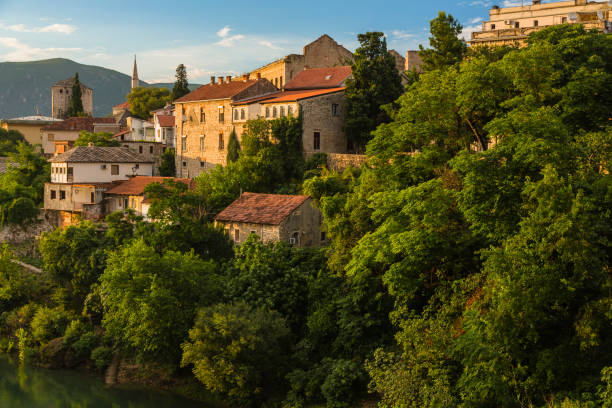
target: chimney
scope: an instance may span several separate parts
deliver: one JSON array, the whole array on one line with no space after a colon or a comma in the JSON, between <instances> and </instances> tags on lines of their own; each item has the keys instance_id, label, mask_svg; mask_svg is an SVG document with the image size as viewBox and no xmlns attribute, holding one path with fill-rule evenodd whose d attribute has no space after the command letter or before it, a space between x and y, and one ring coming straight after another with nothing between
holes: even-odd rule
<instances>
[{"instance_id":1,"label":"chimney","mask_svg":"<svg viewBox=\"0 0 612 408\"><path fill-rule=\"evenodd\" d=\"M88 147L94 147L94 143L93 142L89 142L88 145Z\"/></svg>"},{"instance_id":2,"label":"chimney","mask_svg":"<svg viewBox=\"0 0 612 408\"><path fill-rule=\"evenodd\" d=\"M243 81L245 82L249 80L249 76L251 76L247 73L248 74L244 74L243 77Z\"/></svg>"},{"instance_id":3,"label":"chimney","mask_svg":"<svg viewBox=\"0 0 612 408\"><path fill-rule=\"evenodd\" d=\"M218 84L223 84L223 78L222 76L218 78Z\"/></svg>"},{"instance_id":4,"label":"chimney","mask_svg":"<svg viewBox=\"0 0 612 408\"><path fill-rule=\"evenodd\" d=\"M533 0L532 4L535 5L539 5L541 4L541 0Z\"/></svg>"},{"instance_id":5,"label":"chimney","mask_svg":"<svg viewBox=\"0 0 612 408\"><path fill-rule=\"evenodd\" d=\"M261 78L261 73L257 73L257 80L260 80Z\"/></svg>"},{"instance_id":6,"label":"chimney","mask_svg":"<svg viewBox=\"0 0 612 408\"><path fill-rule=\"evenodd\" d=\"M231 82L232 78L232 77L233 76L230 75L226 76L226 82L229 83Z\"/></svg>"},{"instance_id":7,"label":"chimney","mask_svg":"<svg viewBox=\"0 0 612 408\"><path fill-rule=\"evenodd\" d=\"M215 76L211 76L211 82L209 83L214 84L215 84L216 77Z\"/></svg>"}]
</instances>

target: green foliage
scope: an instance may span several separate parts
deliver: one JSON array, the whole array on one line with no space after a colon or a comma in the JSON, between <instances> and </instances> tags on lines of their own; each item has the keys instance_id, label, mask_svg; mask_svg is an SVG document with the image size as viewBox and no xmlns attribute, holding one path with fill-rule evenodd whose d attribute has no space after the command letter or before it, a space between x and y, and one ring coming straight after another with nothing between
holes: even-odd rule
<instances>
[{"instance_id":1,"label":"green foliage","mask_svg":"<svg viewBox=\"0 0 612 408\"><path fill-rule=\"evenodd\" d=\"M174 149L166 149L161 156L160 165L158 168L160 176L165 177L176 177L176 172L175 153Z\"/></svg>"},{"instance_id":2,"label":"green foliage","mask_svg":"<svg viewBox=\"0 0 612 408\"><path fill-rule=\"evenodd\" d=\"M234 162L238 160L240 153L240 147L235 130L236 129L232 129L229 137L228 148L226 159L227 163Z\"/></svg>"},{"instance_id":3,"label":"green foliage","mask_svg":"<svg viewBox=\"0 0 612 408\"><path fill-rule=\"evenodd\" d=\"M19 131L13 130L7 130L1 127L0 128L0 157L5 157L9 155L9 153L17 153L17 147L20 142L26 144L27 143L23 135Z\"/></svg>"},{"instance_id":4,"label":"green foliage","mask_svg":"<svg viewBox=\"0 0 612 408\"><path fill-rule=\"evenodd\" d=\"M0 315L5 312L11 311L24 304L37 295L44 289L44 281L38 278L14 262L15 259L7 244L3 244L0 248Z\"/></svg>"},{"instance_id":5,"label":"green foliage","mask_svg":"<svg viewBox=\"0 0 612 408\"><path fill-rule=\"evenodd\" d=\"M103 346L99 346L92 350L91 355L91 359L98 370L102 370L109 366L112 360L113 352L111 348Z\"/></svg>"},{"instance_id":6,"label":"green foliage","mask_svg":"<svg viewBox=\"0 0 612 408\"><path fill-rule=\"evenodd\" d=\"M264 400L272 395L278 388L287 369L288 339L289 332L283 319L278 313L261 308L253 308L243 303L221 304L199 310L194 327L189 332L189 341L183 344L182 366L193 365L193 373L210 391L227 396L238 404L246 405Z\"/></svg>"},{"instance_id":7,"label":"green foliage","mask_svg":"<svg viewBox=\"0 0 612 408\"><path fill-rule=\"evenodd\" d=\"M93 132L81 131L79 136L75 142L74 141L74 146L88 146L91 142L94 146L107 147L116 147L120 146L119 141L114 139L112 133L104 132Z\"/></svg>"},{"instance_id":8,"label":"green foliage","mask_svg":"<svg viewBox=\"0 0 612 408\"><path fill-rule=\"evenodd\" d=\"M32 338L39 343L45 343L63 335L70 320L69 316L62 307L50 308L46 306L41 306L36 312L33 317L31 324L32 334Z\"/></svg>"},{"instance_id":9,"label":"green foliage","mask_svg":"<svg viewBox=\"0 0 612 408\"><path fill-rule=\"evenodd\" d=\"M179 64L176 69L176 80L173 87L171 96L171 100L173 101L189 93L190 92L187 77L186 67L182 64Z\"/></svg>"},{"instance_id":10,"label":"green foliage","mask_svg":"<svg viewBox=\"0 0 612 408\"><path fill-rule=\"evenodd\" d=\"M171 101L172 97L169 90L165 88L145 87L139 87L132 90L130 94L127 95L127 99L130 105L130 110L134 116L145 120L150 118L151 115L151 111L164 107L167 103Z\"/></svg>"},{"instance_id":11,"label":"green foliage","mask_svg":"<svg viewBox=\"0 0 612 408\"><path fill-rule=\"evenodd\" d=\"M430 49L425 49L422 45L418 45L420 49L419 54L423 62L423 69L426 71L431 71L451 66L461 62L467 53L467 44L459 37L464 27L451 15L440 10L437 17L430 21L430 30L431 36L429 39Z\"/></svg>"},{"instance_id":12,"label":"green foliage","mask_svg":"<svg viewBox=\"0 0 612 408\"><path fill-rule=\"evenodd\" d=\"M386 40L382 32L370 32L358 35L360 46L355 52L352 64L352 77L346 81L344 131L356 152L363 152L366 143L371 139L370 133L378 126L390 120L386 111L382 107L395 101L402 93L401 79L396 67L395 59L387 50Z\"/></svg>"},{"instance_id":13,"label":"green foliage","mask_svg":"<svg viewBox=\"0 0 612 408\"><path fill-rule=\"evenodd\" d=\"M67 118L73 117L86 116L83 106L82 99L82 95L81 84L79 80L78 71L74 77L74 81L71 92L71 97L69 109L66 113Z\"/></svg>"},{"instance_id":14,"label":"green foliage","mask_svg":"<svg viewBox=\"0 0 612 408\"><path fill-rule=\"evenodd\" d=\"M100 279L104 312L103 326L124 348L135 351L142 356L154 357L171 363L178 360L180 353L180 344L186 339L188 330L191 326L198 306L212 303L219 294L220 290L214 263L203 261L191 252L187 254L171 251L160 254L141 240L137 240L112 253L109 257L107 267Z\"/></svg>"}]
</instances>

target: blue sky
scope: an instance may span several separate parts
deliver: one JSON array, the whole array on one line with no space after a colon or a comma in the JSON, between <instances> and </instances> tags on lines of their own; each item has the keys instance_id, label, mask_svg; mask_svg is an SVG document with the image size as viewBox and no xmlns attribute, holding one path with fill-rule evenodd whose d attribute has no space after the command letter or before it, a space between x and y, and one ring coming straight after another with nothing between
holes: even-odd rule
<instances>
[{"instance_id":1,"label":"blue sky","mask_svg":"<svg viewBox=\"0 0 612 408\"><path fill-rule=\"evenodd\" d=\"M443 0L417 1L307 0L303 2L248 1L244 0L224 1L195 0L171 1L98 1L0 0L0 61L27 61L58 57L69 58L81 63L102 66L130 74L134 54L137 54L140 78L149 82L172 81L177 64L184 63L187 67L190 82L206 82L210 75L235 75L246 72L289 53L301 53L304 45L326 33L352 51L357 47L356 34L368 31L384 31L387 36L388 46L403 54L409 49L417 49L418 44L427 44L429 22L441 9L461 20L467 34L480 26L479 22L487 18L489 8L494 4L509 5L521 0Z\"/></svg>"}]
</instances>

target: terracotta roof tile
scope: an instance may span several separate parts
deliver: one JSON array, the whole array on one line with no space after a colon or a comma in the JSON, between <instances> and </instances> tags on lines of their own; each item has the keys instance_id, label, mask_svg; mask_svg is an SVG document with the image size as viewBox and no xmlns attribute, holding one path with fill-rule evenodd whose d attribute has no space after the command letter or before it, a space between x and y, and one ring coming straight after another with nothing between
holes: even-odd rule
<instances>
[{"instance_id":1,"label":"terracotta roof tile","mask_svg":"<svg viewBox=\"0 0 612 408\"><path fill-rule=\"evenodd\" d=\"M345 87L340 87L336 88L313 90L289 91L285 91L269 99L261 101L262 104L272 103L287 102L291 102L318 96L344 91Z\"/></svg>"},{"instance_id":2,"label":"terracotta roof tile","mask_svg":"<svg viewBox=\"0 0 612 408\"><path fill-rule=\"evenodd\" d=\"M113 107L113 109L121 109L130 110L130 106L129 102L126 101L126 102L120 104Z\"/></svg>"},{"instance_id":3,"label":"terracotta roof tile","mask_svg":"<svg viewBox=\"0 0 612 408\"><path fill-rule=\"evenodd\" d=\"M44 130L63 130L68 131L72 130L81 131L85 131L94 132L94 124L112 124L116 123L116 119L112 117L110 118L103 118L81 117L73 117L47 126L41 129Z\"/></svg>"},{"instance_id":4,"label":"terracotta roof tile","mask_svg":"<svg viewBox=\"0 0 612 408\"><path fill-rule=\"evenodd\" d=\"M47 160L50 162L64 162L73 163L77 162L88 163L152 163L153 160L146 159L141 155L135 153L124 147L107 147L85 146L78 146Z\"/></svg>"},{"instance_id":5,"label":"terracotta roof tile","mask_svg":"<svg viewBox=\"0 0 612 408\"><path fill-rule=\"evenodd\" d=\"M352 75L351 66L341 66L339 67L319 68L307 69L300 72L291 80L287 82L284 88L286 90L320 89L342 87L347 79Z\"/></svg>"},{"instance_id":6,"label":"terracotta roof tile","mask_svg":"<svg viewBox=\"0 0 612 408\"><path fill-rule=\"evenodd\" d=\"M200 87L188 94L174 101L176 103L216 99L227 99L236 95L246 89L256 84L257 80L248 80L246 81L235 81L225 82L221 84L216 83L214 84L207 84Z\"/></svg>"},{"instance_id":7,"label":"terracotta roof tile","mask_svg":"<svg viewBox=\"0 0 612 408\"><path fill-rule=\"evenodd\" d=\"M285 195L269 194L249 193L245 193L217 215L215 220L220 221L225 221L240 222L271 225L278 225L309 198L308 196L298 195Z\"/></svg>"},{"instance_id":8,"label":"terracotta roof tile","mask_svg":"<svg viewBox=\"0 0 612 408\"><path fill-rule=\"evenodd\" d=\"M143 195L146 186L153 183L159 183L164 184L167 180L172 180L186 184L192 189L195 187L195 180L184 178L162 177L136 176L105 192L105 194L124 195Z\"/></svg>"},{"instance_id":9,"label":"terracotta roof tile","mask_svg":"<svg viewBox=\"0 0 612 408\"><path fill-rule=\"evenodd\" d=\"M157 115L158 121L161 127L174 127L175 123L175 117L171 115Z\"/></svg>"}]
</instances>

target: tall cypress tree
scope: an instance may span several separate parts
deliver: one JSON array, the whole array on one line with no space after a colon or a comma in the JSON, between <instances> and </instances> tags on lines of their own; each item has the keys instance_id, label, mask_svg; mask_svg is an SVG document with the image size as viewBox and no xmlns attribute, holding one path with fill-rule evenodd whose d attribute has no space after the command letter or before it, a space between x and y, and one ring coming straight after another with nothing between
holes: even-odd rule
<instances>
[{"instance_id":1,"label":"tall cypress tree","mask_svg":"<svg viewBox=\"0 0 612 408\"><path fill-rule=\"evenodd\" d=\"M235 130L234 128L229 136L228 149L226 159L228 163L237 161L239 157L240 147Z\"/></svg>"},{"instance_id":2,"label":"tall cypress tree","mask_svg":"<svg viewBox=\"0 0 612 408\"><path fill-rule=\"evenodd\" d=\"M72 88L70 106L66 116L70 117L85 116L82 100L82 95L81 86L77 72L75 75L74 82Z\"/></svg>"},{"instance_id":3,"label":"tall cypress tree","mask_svg":"<svg viewBox=\"0 0 612 408\"><path fill-rule=\"evenodd\" d=\"M420 51L418 52L423 61L423 68L427 71L438 69L453 65L462 61L467 52L467 44L459 37L464 27L453 16L442 11L439 11L437 18L430 21L430 30L431 36L429 40L431 48L427 49L420 45Z\"/></svg>"},{"instance_id":4,"label":"tall cypress tree","mask_svg":"<svg viewBox=\"0 0 612 408\"><path fill-rule=\"evenodd\" d=\"M175 100L189 93L190 91L188 87L186 68L182 63L176 69L176 80L172 92L172 100Z\"/></svg>"}]
</instances>

